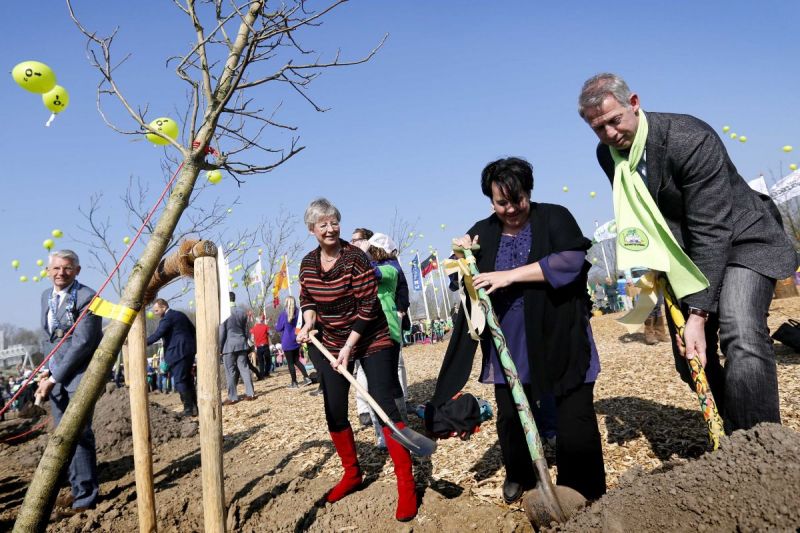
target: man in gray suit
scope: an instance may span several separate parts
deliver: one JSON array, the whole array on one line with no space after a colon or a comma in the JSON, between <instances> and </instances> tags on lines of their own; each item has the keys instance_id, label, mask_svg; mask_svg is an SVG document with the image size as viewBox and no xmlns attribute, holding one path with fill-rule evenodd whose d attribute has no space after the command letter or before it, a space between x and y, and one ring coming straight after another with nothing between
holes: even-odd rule
<instances>
[{"instance_id":1,"label":"man in gray suit","mask_svg":"<svg viewBox=\"0 0 800 533\"><path fill-rule=\"evenodd\" d=\"M769 196L753 191L736 170L720 138L709 125L689 115L646 112L648 127L644 154L636 168L677 242L709 281L708 288L682 298L682 309L688 314L683 341L679 346L674 324L670 321L676 366L684 380L692 385L688 365L681 354L688 358L699 357L705 368L709 382L728 431L749 428L761 422L780 422L776 364L766 320L776 281L793 274L797 266L797 255L783 228L779 212ZM624 80L613 74L599 74L586 81L579 98L579 112L601 141L597 149L598 162L612 181L615 169L609 146L626 155L633 144L642 114L638 95L630 91ZM718 343L727 360L723 370L717 351Z\"/></svg>"},{"instance_id":2,"label":"man in gray suit","mask_svg":"<svg viewBox=\"0 0 800 533\"><path fill-rule=\"evenodd\" d=\"M52 252L49 257L48 274L54 288L45 290L41 298L41 324L46 337L44 345L46 353L50 352L62 339L94 297L95 291L79 283L76 278L80 271L79 257L71 249ZM102 318L88 312L49 361L49 376L40 382L36 394L40 398L50 397L53 417L58 425L102 337ZM89 421L80 436L69 467L69 478L72 489L71 498L60 498L55 502L62 507L71 507L71 514L94 508L98 497L98 483L95 444L90 415Z\"/></svg>"},{"instance_id":3,"label":"man in gray suit","mask_svg":"<svg viewBox=\"0 0 800 533\"><path fill-rule=\"evenodd\" d=\"M220 351L223 357L227 380L228 394L228 400L222 401L223 405L230 405L239 401L237 385L240 374L245 384L245 400L254 400L255 396L252 379L247 360L247 355L250 349L248 343L248 317L244 310L235 306L231 311L231 315L221 324L219 333ZM235 303L235 293L229 292L230 301Z\"/></svg>"}]
</instances>

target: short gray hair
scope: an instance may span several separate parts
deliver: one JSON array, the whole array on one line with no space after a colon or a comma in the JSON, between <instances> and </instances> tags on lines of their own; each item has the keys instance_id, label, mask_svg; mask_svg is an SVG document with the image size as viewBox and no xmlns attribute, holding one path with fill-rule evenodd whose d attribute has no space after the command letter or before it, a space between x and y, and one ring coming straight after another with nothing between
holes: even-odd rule
<instances>
[{"instance_id":1,"label":"short gray hair","mask_svg":"<svg viewBox=\"0 0 800 533\"><path fill-rule=\"evenodd\" d=\"M307 208L304 215L304 221L309 230L312 230L314 225L320 218L325 217L332 216L336 218L337 222L341 222L341 215L338 209L330 201L325 198L319 198L312 201Z\"/></svg>"},{"instance_id":2,"label":"short gray hair","mask_svg":"<svg viewBox=\"0 0 800 533\"><path fill-rule=\"evenodd\" d=\"M612 73L600 73L590 78L584 83L579 97L578 106L578 111L581 117L585 119L585 110L600 106L607 96L611 96L619 103L625 107L630 107L630 97L632 93L627 84L620 76Z\"/></svg>"},{"instance_id":3,"label":"short gray hair","mask_svg":"<svg viewBox=\"0 0 800 533\"><path fill-rule=\"evenodd\" d=\"M71 250L65 249L63 250L57 250L50 253L48 257L48 265L55 258L59 258L71 261L74 266L80 266L79 258L77 254Z\"/></svg>"}]
</instances>

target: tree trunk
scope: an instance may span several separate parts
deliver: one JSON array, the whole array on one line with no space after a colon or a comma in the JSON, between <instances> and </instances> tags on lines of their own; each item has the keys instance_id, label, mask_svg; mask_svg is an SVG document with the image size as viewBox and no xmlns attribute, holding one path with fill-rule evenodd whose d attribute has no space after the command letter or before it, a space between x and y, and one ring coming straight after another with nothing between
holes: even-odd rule
<instances>
[{"instance_id":1,"label":"tree trunk","mask_svg":"<svg viewBox=\"0 0 800 533\"><path fill-rule=\"evenodd\" d=\"M131 326L119 321L111 321L104 333L103 339L95 352L75 394L71 399L60 423L51 436L29 487L15 523L13 532L29 532L45 530L54 502L59 474L70 459L78 437L97 401L104 391L111 370ZM203 161L203 153L196 149L185 161L179 178L159 219L149 242L133 269L123 290L120 304L142 312L142 300L145 289L165 251L180 218L187 205ZM204 147L214 127L201 130L199 141Z\"/></svg>"}]
</instances>

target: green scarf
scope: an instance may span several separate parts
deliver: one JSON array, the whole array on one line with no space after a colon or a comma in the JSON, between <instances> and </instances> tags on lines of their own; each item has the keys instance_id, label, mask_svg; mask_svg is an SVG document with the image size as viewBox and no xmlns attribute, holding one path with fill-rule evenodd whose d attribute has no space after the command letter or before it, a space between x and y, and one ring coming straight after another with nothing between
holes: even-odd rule
<instances>
[{"instance_id":1,"label":"green scarf","mask_svg":"<svg viewBox=\"0 0 800 533\"><path fill-rule=\"evenodd\" d=\"M685 253L675 239L637 170L638 165L644 153L648 131L648 124L644 112L640 110L638 128L627 158L614 148L609 147L615 166L613 192L615 215L618 232L616 243L617 267L621 269L645 267L666 273L667 278L677 298L696 293L708 287L709 283L705 276Z\"/></svg>"}]
</instances>

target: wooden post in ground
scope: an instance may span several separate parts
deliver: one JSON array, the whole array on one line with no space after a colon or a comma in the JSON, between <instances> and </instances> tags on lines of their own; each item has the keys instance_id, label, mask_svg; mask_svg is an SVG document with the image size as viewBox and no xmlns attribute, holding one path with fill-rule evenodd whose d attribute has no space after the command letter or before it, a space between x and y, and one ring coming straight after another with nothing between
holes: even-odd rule
<instances>
[{"instance_id":1,"label":"wooden post in ground","mask_svg":"<svg viewBox=\"0 0 800 533\"><path fill-rule=\"evenodd\" d=\"M204 529L206 533L223 533L225 529L225 518L222 452L222 430L221 407L218 381L219 373L218 329L219 325L219 286L216 261L216 257L198 257L194 263L196 313L197 351L197 389L199 416L199 428L201 444L202 486L204 519ZM216 255L215 247L212 254Z\"/></svg>"},{"instance_id":2,"label":"wooden post in ground","mask_svg":"<svg viewBox=\"0 0 800 533\"><path fill-rule=\"evenodd\" d=\"M128 337L128 357L125 366L125 372L129 385L136 487L139 524L139 531L143 533L153 533L157 530L156 523L151 445L147 374L145 317L143 312L139 312L132 325Z\"/></svg>"}]
</instances>

